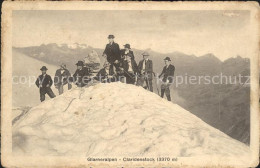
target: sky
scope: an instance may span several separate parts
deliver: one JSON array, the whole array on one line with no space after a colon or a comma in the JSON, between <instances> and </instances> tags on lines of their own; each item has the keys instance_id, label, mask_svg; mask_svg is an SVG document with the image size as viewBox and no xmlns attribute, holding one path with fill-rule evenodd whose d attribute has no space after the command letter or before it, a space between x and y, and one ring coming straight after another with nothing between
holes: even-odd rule
<instances>
[{"instance_id":1,"label":"sky","mask_svg":"<svg viewBox=\"0 0 260 168\"><path fill-rule=\"evenodd\" d=\"M79 10L71 11L66 10L54 11L37 10L25 11L20 10L18 11L13 11L13 40L13 46L17 47L36 46L43 44L54 43L62 44L63 43L81 43L86 44L95 48L104 48L108 41L107 37L110 33L115 35L115 40L122 49L124 44L129 43L132 48L140 49L144 50L149 48L155 51L163 53L180 52L187 54L193 54L197 56L201 56L211 52L221 60L224 60L239 55L243 57L248 57L249 50L247 46L250 44L250 34L249 30L250 20L250 11L205 11L175 10L169 11L161 10L151 11L153 10L131 11L116 10L112 11Z\"/></svg>"}]
</instances>

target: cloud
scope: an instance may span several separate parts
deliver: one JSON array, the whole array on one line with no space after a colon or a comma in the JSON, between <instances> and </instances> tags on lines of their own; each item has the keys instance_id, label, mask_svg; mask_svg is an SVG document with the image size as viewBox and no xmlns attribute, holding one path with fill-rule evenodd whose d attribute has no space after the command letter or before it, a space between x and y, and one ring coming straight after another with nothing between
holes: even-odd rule
<instances>
[{"instance_id":1,"label":"cloud","mask_svg":"<svg viewBox=\"0 0 260 168\"><path fill-rule=\"evenodd\" d=\"M104 48L107 42L107 34L113 34L116 36L115 40L122 48L124 43L130 43L133 48L142 49L150 48L158 52L167 53L178 51L189 54L202 55L209 53L213 53L222 60L237 55L247 57L250 44L248 31L249 13L244 11L176 11L19 11L13 13L13 45L22 47L27 46L39 45L43 43L84 43L93 47L100 48Z\"/></svg>"}]
</instances>

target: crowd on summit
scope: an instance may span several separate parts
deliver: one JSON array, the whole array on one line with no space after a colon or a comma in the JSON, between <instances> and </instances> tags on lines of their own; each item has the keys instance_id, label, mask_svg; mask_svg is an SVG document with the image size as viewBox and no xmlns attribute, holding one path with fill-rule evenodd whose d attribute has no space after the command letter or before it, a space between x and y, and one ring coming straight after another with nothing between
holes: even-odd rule
<instances>
[{"instance_id":1,"label":"crowd on summit","mask_svg":"<svg viewBox=\"0 0 260 168\"><path fill-rule=\"evenodd\" d=\"M64 86L67 85L68 89L72 89L72 83L74 83L79 87L84 87L94 80L104 83L107 83L119 81L134 85L141 86L150 91L153 92L153 79L155 75L153 68L153 61L148 57L150 56L148 52L142 52L143 59L137 64L135 58L134 53L131 49L130 44L125 44L123 49L121 51L119 46L114 40L114 35L109 35L108 38L109 42L106 46L102 56L106 58L106 60L103 66L96 75L93 76L89 67L82 61L78 61L76 64L77 68L74 74L71 75L65 64L61 64L59 69L55 72L54 83L50 75L47 74L47 68L48 67L44 66L40 69L42 73L37 79L36 84L40 91L40 100L43 101L45 100L45 96L47 93L50 98L56 97L51 88L53 82L57 91L62 95ZM161 97L164 97L165 93L167 100L171 101L170 90L170 86L173 82L173 78L175 69L174 65L171 64L171 60L168 56L164 59L165 65L159 77L162 83L161 86Z\"/></svg>"}]
</instances>

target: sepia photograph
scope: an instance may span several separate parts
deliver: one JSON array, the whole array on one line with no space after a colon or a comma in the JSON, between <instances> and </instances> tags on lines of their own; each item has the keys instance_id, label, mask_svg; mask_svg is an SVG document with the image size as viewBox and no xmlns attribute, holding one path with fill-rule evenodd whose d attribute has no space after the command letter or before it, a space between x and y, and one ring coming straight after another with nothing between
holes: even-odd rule
<instances>
[{"instance_id":1,"label":"sepia photograph","mask_svg":"<svg viewBox=\"0 0 260 168\"><path fill-rule=\"evenodd\" d=\"M186 166L256 167L259 162L259 64L259 4L255 2L182 2L67 2L4 2L2 7L1 96L1 164L6 167L92 167L163 167Z\"/></svg>"}]
</instances>

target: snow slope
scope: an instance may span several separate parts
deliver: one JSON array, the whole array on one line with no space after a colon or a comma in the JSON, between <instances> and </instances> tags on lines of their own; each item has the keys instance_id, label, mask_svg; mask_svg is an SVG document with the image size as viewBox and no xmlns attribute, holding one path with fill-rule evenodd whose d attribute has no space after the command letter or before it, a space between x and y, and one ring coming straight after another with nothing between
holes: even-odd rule
<instances>
[{"instance_id":1,"label":"snow slope","mask_svg":"<svg viewBox=\"0 0 260 168\"><path fill-rule=\"evenodd\" d=\"M43 66L47 66L48 70L48 72L47 73L53 77L55 73L58 68L58 66L50 65L25 55L13 49L12 57L13 59L12 75L13 77L12 89L13 99L13 106L15 107L28 106L34 106L40 103L40 100L39 91L35 84L35 82L37 78L41 73L40 68ZM56 95L57 95L57 93L56 89L52 86L52 88ZM46 99L48 99L48 96L46 96Z\"/></svg>"},{"instance_id":2,"label":"snow slope","mask_svg":"<svg viewBox=\"0 0 260 168\"><path fill-rule=\"evenodd\" d=\"M85 88L75 88L53 99L44 102L37 106L32 108L13 125L13 154L18 155L42 155L46 156L50 155L61 156L79 156L83 157L90 156L148 156L177 156L181 157L192 156L235 156L248 155L250 151L249 147L233 139L216 129L203 122L203 121L179 106L159 97L154 93L149 92L140 87L117 82L119 83L99 84Z\"/></svg>"}]
</instances>

